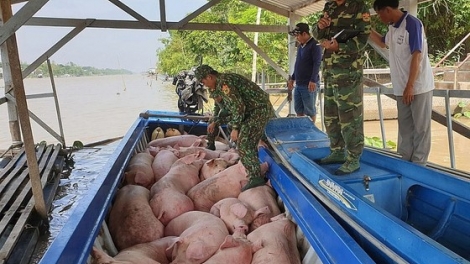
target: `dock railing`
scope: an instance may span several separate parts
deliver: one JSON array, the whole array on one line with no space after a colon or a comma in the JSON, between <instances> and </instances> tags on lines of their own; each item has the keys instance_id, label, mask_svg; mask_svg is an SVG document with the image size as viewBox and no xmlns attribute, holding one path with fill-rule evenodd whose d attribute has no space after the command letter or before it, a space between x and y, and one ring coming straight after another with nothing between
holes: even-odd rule
<instances>
[{"instance_id":1,"label":"dock railing","mask_svg":"<svg viewBox=\"0 0 470 264\"><path fill-rule=\"evenodd\" d=\"M445 114L442 114L435 110L432 113L432 119L438 123L447 127L447 132L450 161L450 167L455 169L455 152L454 147L453 132L455 132L469 139L470 139L470 128L454 120L452 116L451 102L451 98L470 99L470 90L439 90L435 89L433 92L433 97L440 97L444 98L445 104ZM371 79L364 77L364 93L373 94L377 95L377 110L379 118L383 148L386 149L386 134L384 122L384 118L381 95L384 95L393 99L395 99L392 88L386 87L386 86ZM320 89L319 98L320 104L319 111L321 118L322 130L324 130L323 93L323 83ZM275 94L284 93L287 95L287 86L283 88L267 88L266 91L269 94ZM287 101L287 96L276 109L275 110L278 117L280 113L287 105L291 109L291 102ZM269 87L270 85L266 83L265 87Z\"/></svg>"}]
</instances>

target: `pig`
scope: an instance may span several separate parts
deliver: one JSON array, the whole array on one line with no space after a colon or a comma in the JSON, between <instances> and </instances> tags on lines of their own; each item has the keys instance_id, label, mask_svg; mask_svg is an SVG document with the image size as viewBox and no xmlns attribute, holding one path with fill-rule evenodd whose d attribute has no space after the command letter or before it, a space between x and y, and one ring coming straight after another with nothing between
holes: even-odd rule
<instances>
[{"instance_id":1,"label":"pig","mask_svg":"<svg viewBox=\"0 0 470 264\"><path fill-rule=\"evenodd\" d=\"M161 179L164 175L168 173L172 165L179 159L178 155L178 151L172 148L167 148L159 151L158 152L155 157L153 161L151 166L154 174L155 179L155 183L156 182Z\"/></svg>"},{"instance_id":2,"label":"pig","mask_svg":"<svg viewBox=\"0 0 470 264\"><path fill-rule=\"evenodd\" d=\"M221 152L219 156L219 158L221 158L225 160L230 164L228 165L233 165L237 163L239 160L239 155L238 151L234 149L231 149L225 152Z\"/></svg>"},{"instance_id":3,"label":"pig","mask_svg":"<svg viewBox=\"0 0 470 264\"><path fill-rule=\"evenodd\" d=\"M181 263L198 264L202 263L211 257L218 249L228 234L228 232L223 221L219 218L208 213L196 211L191 211L183 214L170 221L165 228L165 236L178 236L179 238L167 249L172 251L172 263Z\"/></svg>"},{"instance_id":4,"label":"pig","mask_svg":"<svg viewBox=\"0 0 470 264\"><path fill-rule=\"evenodd\" d=\"M141 152L134 155L131 159L125 173L125 180L127 184L134 184L142 186L146 188L150 188L155 182L154 173L152 169L152 164L154 157L147 152Z\"/></svg>"},{"instance_id":5,"label":"pig","mask_svg":"<svg viewBox=\"0 0 470 264\"><path fill-rule=\"evenodd\" d=\"M170 171L151 187L151 198L160 190L167 188L172 188L184 194L191 188L196 185L199 181L199 173L200 169L205 161L204 158L205 153L197 153L179 159L171 166Z\"/></svg>"},{"instance_id":6,"label":"pig","mask_svg":"<svg viewBox=\"0 0 470 264\"><path fill-rule=\"evenodd\" d=\"M220 152L207 149L204 147L203 147L196 145L187 147L183 147L178 145L177 144L174 148L178 151L179 155L180 158L185 156L199 152L204 152L205 154L205 158L209 160L210 159L214 159L219 157L220 156Z\"/></svg>"},{"instance_id":7,"label":"pig","mask_svg":"<svg viewBox=\"0 0 470 264\"><path fill-rule=\"evenodd\" d=\"M150 201L150 205L154 214L161 223L166 226L169 222L176 217L184 213L189 211L194 210L194 205L191 199L183 193L179 191L172 188L166 188L161 190L152 197Z\"/></svg>"},{"instance_id":8,"label":"pig","mask_svg":"<svg viewBox=\"0 0 470 264\"><path fill-rule=\"evenodd\" d=\"M160 127L158 127L154 129L152 133L151 138L152 141L156 139L163 138L165 137L163 129Z\"/></svg>"},{"instance_id":9,"label":"pig","mask_svg":"<svg viewBox=\"0 0 470 264\"><path fill-rule=\"evenodd\" d=\"M211 207L217 202L227 197L237 198L241 191L241 187L247 183L247 173L241 162L229 167L223 171L218 173L214 176L206 180L201 182L189 190L187 194L193 201L195 210L206 212L210 212ZM261 165L262 171L266 172L269 164L266 162Z\"/></svg>"},{"instance_id":10,"label":"pig","mask_svg":"<svg viewBox=\"0 0 470 264\"><path fill-rule=\"evenodd\" d=\"M245 234L241 230L237 230L233 235L228 235L220 246L217 252L203 264L221 264L219 263L228 264L250 264L252 259L253 254L256 249L253 247L251 242L247 239Z\"/></svg>"},{"instance_id":11,"label":"pig","mask_svg":"<svg viewBox=\"0 0 470 264\"><path fill-rule=\"evenodd\" d=\"M120 250L139 244L153 241L162 237L164 233L164 225L155 217L149 204L149 190L141 186L135 185L126 185L117 192L115 201L110 211L108 225L109 223L109 230L118 249Z\"/></svg>"},{"instance_id":12,"label":"pig","mask_svg":"<svg viewBox=\"0 0 470 264\"><path fill-rule=\"evenodd\" d=\"M153 146L154 147L165 147L169 146L174 147L177 143L179 146L188 147L190 146L197 142L197 145L202 147L206 147L207 145L205 138L204 139L205 136L186 135L182 135L180 136L176 136L164 138L156 139L149 142L147 147Z\"/></svg>"},{"instance_id":13,"label":"pig","mask_svg":"<svg viewBox=\"0 0 470 264\"><path fill-rule=\"evenodd\" d=\"M271 222L261 226L247 235L248 240L252 242L254 247L259 249L253 255L252 264L270 263L271 264L301 264L300 255L297 246L295 231L295 226L293 222L286 218L284 214L281 214L271 219Z\"/></svg>"},{"instance_id":14,"label":"pig","mask_svg":"<svg viewBox=\"0 0 470 264\"><path fill-rule=\"evenodd\" d=\"M205 162L202 167L199 176L201 181L207 179L224 170L229 166L229 162L221 158L217 158L215 159L211 159Z\"/></svg>"},{"instance_id":15,"label":"pig","mask_svg":"<svg viewBox=\"0 0 470 264\"><path fill-rule=\"evenodd\" d=\"M168 236L151 242L139 244L125 249L119 252L116 256L113 257L93 246L92 255L94 259L93 264L110 264L114 263L118 264L170 264L169 258L172 256L167 255L166 250L172 243L178 238L174 236Z\"/></svg>"},{"instance_id":16,"label":"pig","mask_svg":"<svg viewBox=\"0 0 470 264\"><path fill-rule=\"evenodd\" d=\"M267 185L255 188L252 188L240 193L238 199L246 204L250 207L255 211L266 206L268 207L270 212L265 214L260 214L254 219L250 225L250 232L254 230L260 226L269 222L271 218L280 214L281 212L276 200L276 195L273 189Z\"/></svg>"},{"instance_id":17,"label":"pig","mask_svg":"<svg viewBox=\"0 0 470 264\"><path fill-rule=\"evenodd\" d=\"M268 206L263 207L255 211L242 202L236 198L225 198L215 203L211 208L210 213L221 218L225 222L226 226L230 233L234 233L235 229L242 230L246 234L249 229L248 225L252 222L254 218L261 214L269 214L270 212Z\"/></svg>"},{"instance_id":18,"label":"pig","mask_svg":"<svg viewBox=\"0 0 470 264\"><path fill-rule=\"evenodd\" d=\"M168 128L165 133L165 137L179 136L181 135L180 131L174 128Z\"/></svg>"}]
</instances>

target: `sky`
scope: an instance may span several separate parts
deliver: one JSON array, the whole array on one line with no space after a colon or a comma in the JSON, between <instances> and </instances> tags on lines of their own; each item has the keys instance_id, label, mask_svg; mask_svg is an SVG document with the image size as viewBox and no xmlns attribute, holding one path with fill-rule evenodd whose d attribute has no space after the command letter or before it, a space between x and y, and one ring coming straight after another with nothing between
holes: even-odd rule
<instances>
[{"instance_id":1,"label":"sky","mask_svg":"<svg viewBox=\"0 0 470 264\"><path fill-rule=\"evenodd\" d=\"M136 73L145 71L156 66L156 50L163 47L159 39L169 37L168 33L157 30L98 29L94 28L87 28L50 57L51 61L60 64L65 64L69 62L82 66L91 66L97 68L127 69ZM41 17L114 19L123 20L136 20L108 0L49 0L33 17ZM73 29L63 27L57 28L40 26L24 26L16 32L20 61L30 64ZM206 0L165 0L166 10L166 18L168 22L177 22L206 3ZM150 21L160 21L159 0L122 0L120 1ZM13 6L14 13L24 5L18 4Z\"/></svg>"}]
</instances>

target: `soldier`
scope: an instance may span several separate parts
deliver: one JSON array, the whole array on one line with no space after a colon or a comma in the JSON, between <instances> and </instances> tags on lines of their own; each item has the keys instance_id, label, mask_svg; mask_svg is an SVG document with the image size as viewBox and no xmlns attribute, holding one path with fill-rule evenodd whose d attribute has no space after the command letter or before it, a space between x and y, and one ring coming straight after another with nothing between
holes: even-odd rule
<instances>
[{"instance_id":1,"label":"soldier","mask_svg":"<svg viewBox=\"0 0 470 264\"><path fill-rule=\"evenodd\" d=\"M335 173L337 175L344 175L359 170L360 166L359 160L364 146L363 119L363 91L362 87L364 55L364 50L371 30L369 9L362 0L335 0L325 3L322 17L313 29L313 35L325 49L323 57L323 72L325 88L325 111L325 124L327 133L330 139L330 155L320 160L320 164L343 163Z\"/></svg>"},{"instance_id":2,"label":"soldier","mask_svg":"<svg viewBox=\"0 0 470 264\"><path fill-rule=\"evenodd\" d=\"M224 104L224 106L231 115L229 124L232 129L230 136L233 141L237 143L240 159L247 171L249 181L242 189L242 191L252 188L264 185L265 181L264 177L261 173L260 163L258 157L258 143L264 134L264 129L269 119L275 117L275 113L272 105L269 99L269 95L265 92L255 83L238 74L230 73L219 73L207 65L201 65L195 71L196 78L209 88L210 96L215 99L219 97Z\"/></svg>"}]
</instances>

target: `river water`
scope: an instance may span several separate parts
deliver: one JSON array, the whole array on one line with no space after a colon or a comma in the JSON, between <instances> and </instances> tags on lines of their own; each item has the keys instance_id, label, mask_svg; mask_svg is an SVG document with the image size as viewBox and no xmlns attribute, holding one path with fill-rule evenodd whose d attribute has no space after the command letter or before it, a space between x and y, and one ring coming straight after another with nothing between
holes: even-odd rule
<instances>
[{"instance_id":1,"label":"river water","mask_svg":"<svg viewBox=\"0 0 470 264\"><path fill-rule=\"evenodd\" d=\"M66 145L70 146L77 139L85 144L123 136L136 119L140 113L148 109L177 111L177 96L170 82L163 82L152 77L137 75L77 77L69 77L55 78L55 82L62 119ZM449 148L446 128L438 123L432 122L432 148L429 161L441 165L450 167ZM59 127L53 98L42 98L40 99L28 99L28 108L59 134ZM469 172L470 166L466 156L470 140L453 132L456 164L456 168ZM49 78L26 78L24 82L27 95L53 92ZM1 104L0 109L0 149L6 149L11 145L6 104ZM32 120L31 121L35 142L45 141L50 144L58 141ZM397 142L397 120L385 120L386 140ZM366 121L365 126L365 135L369 137L381 136L379 121ZM459 121L470 126L470 119L460 117ZM278 104L282 101L274 97L273 102Z\"/></svg>"}]
</instances>

